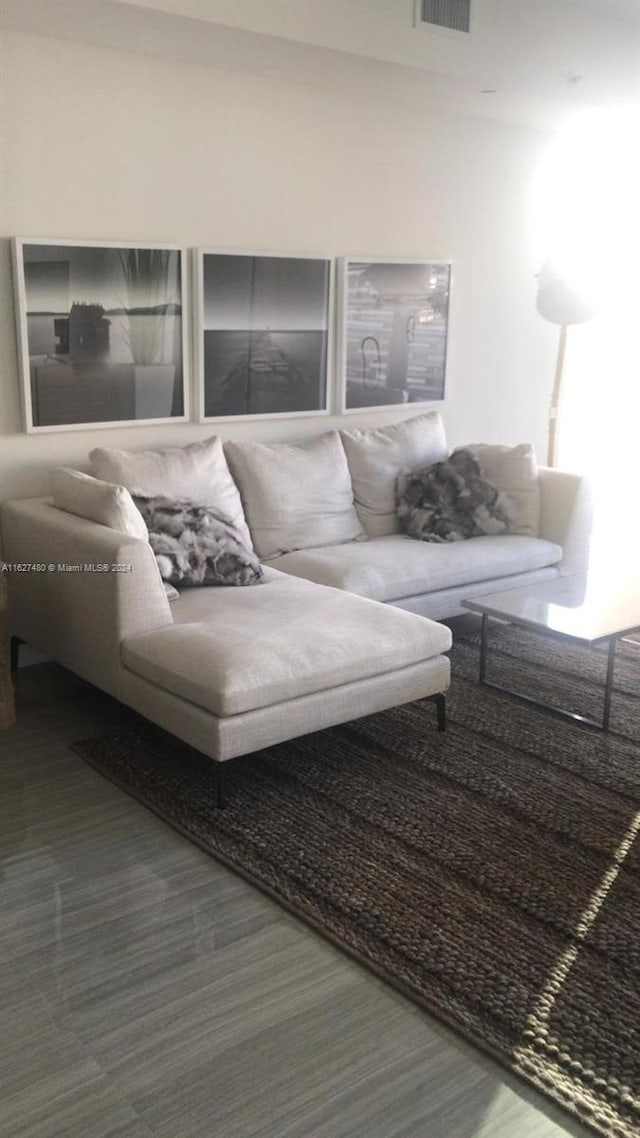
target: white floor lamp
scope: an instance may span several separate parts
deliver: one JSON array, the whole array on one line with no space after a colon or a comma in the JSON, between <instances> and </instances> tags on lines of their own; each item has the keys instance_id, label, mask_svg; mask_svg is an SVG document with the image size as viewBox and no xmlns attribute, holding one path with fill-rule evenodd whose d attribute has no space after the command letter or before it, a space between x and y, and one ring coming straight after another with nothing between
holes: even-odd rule
<instances>
[{"instance_id":1,"label":"white floor lamp","mask_svg":"<svg viewBox=\"0 0 640 1138\"><path fill-rule=\"evenodd\" d=\"M556 466L557 450L557 429L567 331L567 326L588 321L596 314L593 306L564 278L559 274L551 261L547 260L543 264L538 277L538 286L536 298L536 307L539 314L548 321L559 326L560 330L555 372L549 415L547 466Z\"/></svg>"}]
</instances>

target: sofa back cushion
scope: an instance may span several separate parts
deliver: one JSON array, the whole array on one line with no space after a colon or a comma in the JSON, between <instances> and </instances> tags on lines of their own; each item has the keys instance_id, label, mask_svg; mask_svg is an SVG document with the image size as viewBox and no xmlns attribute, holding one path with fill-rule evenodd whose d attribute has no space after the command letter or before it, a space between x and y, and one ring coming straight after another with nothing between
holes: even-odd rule
<instances>
[{"instance_id":1,"label":"sofa back cushion","mask_svg":"<svg viewBox=\"0 0 640 1138\"><path fill-rule=\"evenodd\" d=\"M352 486L345 454L338 433L333 430L303 445L229 442L224 446L231 470L239 488L256 551L263 560L291 551L344 543L365 537L354 506Z\"/></svg>"},{"instance_id":2,"label":"sofa back cushion","mask_svg":"<svg viewBox=\"0 0 640 1138\"><path fill-rule=\"evenodd\" d=\"M98 447L91 451L90 458L94 474L105 481L122 484L136 497L154 497L163 496L175 499L184 499L215 507L227 515L240 531L245 542L250 545L251 539L246 523L238 490L230 474L220 440L216 435L208 439L179 447L133 452Z\"/></svg>"},{"instance_id":3,"label":"sofa back cushion","mask_svg":"<svg viewBox=\"0 0 640 1138\"><path fill-rule=\"evenodd\" d=\"M350 470L356 507L368 537L384 536L399 532L400 528L396 512L396 482L400 473L444 460L447 454L444 427L439 412L429 412L390 426L378 428L344 430L340 432Z\"/></svg>"},{"instance_id":4,"label":"sofa back cushion","mask_svg":"<svg viewBox=\"0 0 640 1138\"><path fill-rule=\"evenodd\" d=\"M483 476L491 482L495 487L509 498L511 506L511 523L508 532L528 536L538 536L540 528L540 493L537 472L537 463L534 448L531 444L522 444L515 446L484 444L474 444L467 447L478 460Z\"/></svg>"},{"instance_id":5,"label":"sofa back cushion","mask_svg":"<svg viewBox=\"0 0 640 1138\"><path fill-rule=\"evenodd\" d=\"M148 531L142 516L136 507L128 490L123 486L106 482L69 468L58 468L52 475L51 487L54 506L64 511L119 531L144 541L148 541Z\"/></svg>"}]
</instances>

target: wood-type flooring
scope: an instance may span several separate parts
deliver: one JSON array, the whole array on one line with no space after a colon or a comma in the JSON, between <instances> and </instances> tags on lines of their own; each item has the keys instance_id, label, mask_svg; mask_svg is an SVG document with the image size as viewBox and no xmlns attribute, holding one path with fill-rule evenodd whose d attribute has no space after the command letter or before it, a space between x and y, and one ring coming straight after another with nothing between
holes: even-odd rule
<instances>
[{"instance_id":1,"label":"wood-type flooring","mask_svg":"<svg viewBox=\"0 0 640 1138\"><path fill-rule=\"evenodd\" d=\"M0 1138L374 1138L585 1138L590 1132L340 952L239 877L204 854L80 760L67 746L72 740L110 730L115 703L54 664L21 668L17 677L17 726L0 734Z\"/></svg>"}]
</instances>

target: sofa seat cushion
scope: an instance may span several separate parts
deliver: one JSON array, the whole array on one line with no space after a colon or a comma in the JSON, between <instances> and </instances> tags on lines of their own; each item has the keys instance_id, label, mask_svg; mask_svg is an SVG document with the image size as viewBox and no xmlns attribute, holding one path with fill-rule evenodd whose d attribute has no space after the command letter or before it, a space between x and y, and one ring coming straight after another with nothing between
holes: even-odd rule
<instances>
[{"instance_id":1,"label":"sofa seat cushion","mask_svg":"<svg viewBox=\"0 0 640 1138\"><path fill-rule=\"evenodd\" d=\"M207 589L208 619L181 622L124 641L121 649L124 666L146 680L222 717L238 714L407 667L446 652L452 643L450 629L427 619L275 572L254 589ZM182 604L182 598L175 603L171 613ZM202 598L196 609L203 610Z\"/></svg>"},{"instance_id":2,"label":"sofa seat cushion","mask_svg":"<svg viewBox=\"0 0 640 1138\"><path fill-rule=\"evenodd\" d=\"M455 543L430 544L405 535L391 535L373 539L364 544L300 551L284 555L270 563L279 570L364 597L385 602L538 569L558 563L562 555L561 547L544 539L514 535L482 536Z\"/></svg>"}]
</instances>

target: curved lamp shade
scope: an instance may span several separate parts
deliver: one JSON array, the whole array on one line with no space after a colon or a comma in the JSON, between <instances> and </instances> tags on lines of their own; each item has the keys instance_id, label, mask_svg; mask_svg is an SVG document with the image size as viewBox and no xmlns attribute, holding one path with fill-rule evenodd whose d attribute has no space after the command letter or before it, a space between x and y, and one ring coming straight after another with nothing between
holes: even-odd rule
<instances>
[{"instance_id":1,"label":"curved lamp shade","mask_svg":"<svg viewBox=\"0 0 640 1138\"><path fill-rule=\"evenodd\" d=\"M595 309L578 290L559 274L552 261L548 260L543 263L538 278L538 287L536 299L536 307L539 314L546 320L557 325L564 326L581 323L590 320L595 314Z\"/></svg>"},{"instance_id":2,"label":"curved lamp shade","mask_svg":"<svg viewBox=\"0 0 640 1138\"><path fill-rule=\"evenodd\" d=\"M551 261L547 260L543 263L538 278L538 288L536 298L536 307L539 314L546 320L561 327L560 333L554 381L549 416L547 463L550 467L556 465L557 451L557 429L567 330L567 326L587 321L595 315L595 309L578 290L559 274Z\"/></svg>"}]
</instances>

